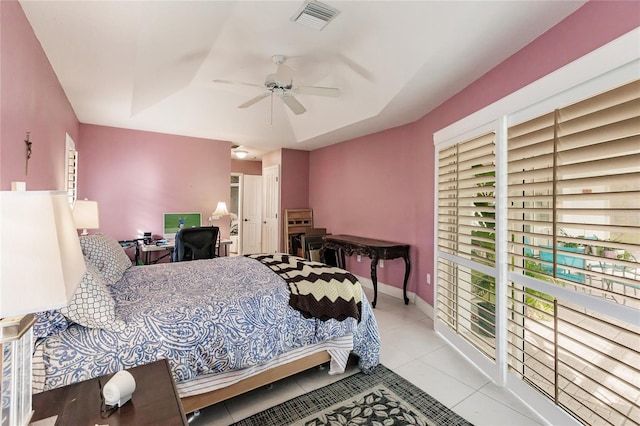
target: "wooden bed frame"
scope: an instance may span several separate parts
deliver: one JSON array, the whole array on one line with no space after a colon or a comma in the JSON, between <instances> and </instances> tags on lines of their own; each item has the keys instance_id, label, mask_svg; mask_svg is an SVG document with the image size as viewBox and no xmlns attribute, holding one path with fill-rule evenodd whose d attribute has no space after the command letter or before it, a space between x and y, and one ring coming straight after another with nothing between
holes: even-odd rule
<instances>
[{"instance_id":1,"label":"wooden bed frame","mask_svg":"<svg viewBox=\"0 0 640 426\"><path fill-rule=\"evenodd\" d=\"M190 413L247 392L266 385L316 366L329 362L331 358L327 351L323 350L280 366L264 371L254 376L249 377L229 386L209 392L193 396L185 397L181 399L183 407L185 413Z\"/></svg>"}]
</instances>

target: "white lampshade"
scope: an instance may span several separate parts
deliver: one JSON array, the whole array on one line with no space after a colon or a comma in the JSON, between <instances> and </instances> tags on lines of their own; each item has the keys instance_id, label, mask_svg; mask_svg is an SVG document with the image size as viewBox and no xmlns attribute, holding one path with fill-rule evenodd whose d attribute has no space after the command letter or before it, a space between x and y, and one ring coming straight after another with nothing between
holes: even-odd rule
<instances>
[{"instance_id":1,"label":"white lampshade","mask_svg":"<svg viewBox=\"0 0 640 426\"><path fill-rule=\"evenodd\" d=\"M220 201L217 205L216 210L212 213L212 217L215 218L219 219L223 216L229 215L229 211L228 210L225 202Z\"/></svg>"},{"instance_id":2,"label":"white lampshade","mask_svg":"<svg viewBox=\"0 0 640 426\"><path fill-rule=\"evenodd\" d=\"M95 201L86 200L76 200L73 207L73 220L77 229L82 229L82 235L87 235L87 229L99 229L99 216L98 203Z\"/></svg>"},{"instance_id":3,"label":"white lampshade","mask_svg":"<svg viewBox=\"0 0 640 426\"><path fill-rule=\"evenodd\" d=\"M67 305L86 270L84 260L66 192L36 191L23 191L17 192L1 191L0 196L0 318L60 308Z\"/></svg>"}]
</instances>

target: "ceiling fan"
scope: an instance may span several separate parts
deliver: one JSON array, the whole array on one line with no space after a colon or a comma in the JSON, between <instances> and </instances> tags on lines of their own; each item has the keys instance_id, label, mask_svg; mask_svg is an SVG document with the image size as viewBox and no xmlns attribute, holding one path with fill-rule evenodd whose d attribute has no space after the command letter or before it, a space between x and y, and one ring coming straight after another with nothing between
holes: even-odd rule
<instances>
[{"instance_id":1,"label":"ceiling fan","mask_svg":"<svg viewBox=\"0 0 640 426\"><path fill-rule=\"evenodd\" d=\"M267 91L249 100L238 106L238 108L246 108L253 105L263 99L270 97L273 103L273 94L280 98L284 103L294 114L299 115L307 111L304 107L294 96L294 94L305 94L332 97L337 97L341 94L338 88L307 86L293 86L292 80L291 76L294 70L290 67L284 64L286 57L282 55L273 55L272 59L277 68L276 73L267 75L263 85L248 83L223 80L212 80L216 83L239 84L262 88L266 88ZM271 113L273 116L273 105L272 103Z\"/></svg>"}]
</instances>

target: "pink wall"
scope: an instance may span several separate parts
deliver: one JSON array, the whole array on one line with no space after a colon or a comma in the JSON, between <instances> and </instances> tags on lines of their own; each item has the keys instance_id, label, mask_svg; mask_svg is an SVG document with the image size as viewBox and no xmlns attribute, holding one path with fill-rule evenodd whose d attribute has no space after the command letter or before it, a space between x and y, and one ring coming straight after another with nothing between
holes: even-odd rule
<instances>
[{"instance_id":1,"label":"pink wall","mask_svg":"<svg viewBox=\"0 0 640 426\"><path fill-rule=\"evenodd\" d=\"M408 125L311 152L310 159L310 206L314 211L314 224L318 227L325 227L331 234L348 234L407 243L412 246L410 257L414 263L418 256L417 249L419 245L413 232L416 226L416 199L425 195L419 193L427 190L424 183L415 181L415 170L419 167L431 168L431 163L419 164L424 157L416 157L412 141L419 138L412 125ZM378 267L378 281L401 286L404 275L404 260L397 259L384 262L385 268ZM365 277L370 277L370 262L366 258L360 263L347 257L348 270Z\"/></svg>"},{"instance_id":2,"label":"pink wall","mask_svg":"<svg viewBox=\"0 0 640 426\"><path fill-rule=\"evenodd\" d=\"M281 156L280 187L281 194L280 205L280 228L282 237L280 239L280 251L285 251L284 224L284 210L289 209L309 208L309 152L289 149L281 149Z\"/></svg>"},{"instance_id":3,"label":"pink wall","mask_svg":"<svg viewBox=\"0 0 640 426\"><path fill-rule=\"evenodd\" d=\"M411 244L412 271L408 288L433 306L433 286L426 285L426 273L433 273L433 202L434 132L499 99L599 47L640 25L640 2L612 1L591 1L556 26L415 123L314 151L310 156L310 202L317 224L327 228L334 233L347 233L404 242ZM397 262L378 272L378 280L401 288L404 269ZM369 261L364 261L359 265L351 258L347 267L358 275L369 276Z\"/></svg>"},{"instance_id":4,"label":"pink wall","mask_svg":"<svg viewBox=\"0 0 640 426\"><path fill-rule=\"evenodd\" d=\"M280 185L281 193L281 209L307 208L309 207L309 187L308 183L309 173L309 152L289 149L282 149L281 158L282 162L281 167Z\"/></svg>"},{"instance_id":5,"label":"pink wall","mask_svg":"<svg viewBox=\"0 0 640 426\"><path fill-rule=\"evenodd\" d=\"M92 125L80 124L80 133L78 187L79 197L99 201L101 231L118 239L132 239L146 231L161 235L163 231L162 217L164 212L201 212L204 226L210 214L214 211L218 201L230 202L230 164L229 151L231 143L227 142ZM229 238L229 222L223 219L214 221L213 225L220 226L222 238Z\"/></svg>"},{"instance_id":6,"label":"pink wall","mask_svg":"<svg viewBox=\"0 0 640 426\"><path fill-rule=\"evenodd\" d=\"M281 165L281 160L282 152L280 149L273 151L263 155L262 160L262 167L265 168L274 165Z\"/></svg>"},{"instance_id":7,"label":"pink wall","mask_svg":"<svg viewBox=\"0 0 640 426\"><path fill-rule=\"evenodd\" d=\"M0 190L10 190L12 181L26 181L28 190L65 190L65 141L67 132L78 143L78 121L41 46L34 33L19 3L15 0L2 0L0 6ZM30 139L33 143L28 175L25 174L26 147L25 143L26 131L31 133Z\"/></svg>"},{"instance_id":8,"label":"pink wall","mask_svg":"<svg viewBox=\"0 0 640 426\"><path fill-rule=\"evenodd\" d=\"M255 161L241 160L231 159L231 173L241 173L251 175L262 175L262 161Z\"/></svg>"}]
</instances>

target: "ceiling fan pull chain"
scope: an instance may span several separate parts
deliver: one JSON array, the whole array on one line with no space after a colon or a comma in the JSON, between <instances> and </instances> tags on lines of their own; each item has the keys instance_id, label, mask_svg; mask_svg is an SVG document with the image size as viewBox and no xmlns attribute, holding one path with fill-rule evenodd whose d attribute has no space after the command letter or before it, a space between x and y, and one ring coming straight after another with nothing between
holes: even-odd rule
<instances>
[{"instance_id":1,"label":"ceiling fan pull chain","mask_svg":"<svg viewBox=\"0 0 640 426\"><path fill-rule=\"evenodd\" d=\"M270 117L270 125L273 126L273 92L271 92L271 97L270 95L271 100Z\"/></svg>"}]
</instances>

